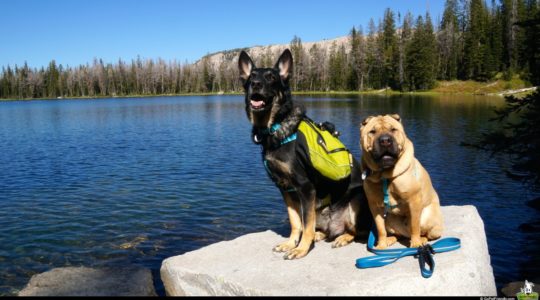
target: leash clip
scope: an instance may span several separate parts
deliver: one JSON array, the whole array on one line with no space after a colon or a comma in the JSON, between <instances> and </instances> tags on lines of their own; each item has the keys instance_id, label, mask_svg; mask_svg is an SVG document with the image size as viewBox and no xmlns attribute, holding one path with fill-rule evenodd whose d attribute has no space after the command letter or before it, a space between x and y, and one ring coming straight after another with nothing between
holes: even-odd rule
<instances>
[{"instance_id":1,"label":"leash clip","mask_svg":"<svg viewBox=\"0 0 540 300\"><path fill-rule=\"evenodd\" d=\"M425 278L430 278L433 272L435 263L434 264L433 256L435 252L433 248L430 244L426 244L426 245L418 247L417 250L417 254L413 257L418 258L421 271L421 275ZM426 263L429 267L429 269L425 268Z\"/></svg>"},{"instance_id":2,"label":"leash clip","mask_svg":"<svg viewBox=\"0 0 540 300\"><path fill-rule=\"evenodd\" d=\"M366 169L362 172L361 177L362 180L366 180L366 178L370 176L372 173L371 169L367 168L369 169Z\"/></svg>"},{"instance_id":3,"label":"leash clip","mask_svg":"<svg viewBox=\"0 0 540 300\"><path fill-rule=\"evenodd\" d=\"M253 140L255 144L261 144L262 142L262 138L258 135L260 134L253 134Z\"/></svg>"},{"instance_id":4,"label":"leash clip","mask_svg":"<svg viewBox=\"0 0 540 300\"><path fill-rule=\"evenodd\" d=\"M428 255L435 254L435 252L433 248L430 244L425 244L427 245L419 246L417 249L418 253L415 256L415 258L418 258L420 256L424 256Z\"/></svg>"}]
</instances>

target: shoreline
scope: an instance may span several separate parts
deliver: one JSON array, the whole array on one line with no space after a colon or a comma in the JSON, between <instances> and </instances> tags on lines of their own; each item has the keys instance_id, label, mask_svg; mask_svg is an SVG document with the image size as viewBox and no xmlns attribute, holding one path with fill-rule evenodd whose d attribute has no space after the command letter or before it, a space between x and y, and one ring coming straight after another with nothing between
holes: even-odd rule
<instances>
[{"instance_id":1,"label":"shoreline","mask_svg":"<svg viewBox=\"0 0 540 300\"><path fill-rule=\"evenodd\" d=\"M375 95L387 96L392 95L411 95L430 96L453 95L482 96L496 96L501 97L509 95L525 95L538 89L538 87L526 87L528 88L504 90L492 93L450 92L436 91L432 90L407 92L397 91L389 89L358 91L293 91L292 95ZM88 96L68 97L46 98L31 98L9 99L1 98L0 102L5 101L21 101L44 100L91 100L117 98L140 98L163 97L205 96L218 96L243 95L243 92L208 92L206 93L191 93L169 94L162 94L148 95L140 94L116 96Z\"/></svg>"}]
</instances>

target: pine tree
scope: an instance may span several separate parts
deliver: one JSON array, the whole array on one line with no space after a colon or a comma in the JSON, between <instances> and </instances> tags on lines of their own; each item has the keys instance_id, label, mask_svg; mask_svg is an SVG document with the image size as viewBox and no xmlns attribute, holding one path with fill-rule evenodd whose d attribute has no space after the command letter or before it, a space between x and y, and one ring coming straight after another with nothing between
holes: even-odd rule
<instances>
[{"instance_id":1,"label":"pine tree","mask_svg":"<svg viewBox=\"0 0 540 300\"><path fill-rule=\"evenodd\" d=\"M330 90L344 90L346 87L346 55L344 45L342 45L338 48L336 44L334 43L331 48L330 52L329 65L329 70Z\"/></svg>"},{"instance_id":2,"label":"pine tree","mask_svg":"<svg viewBox=\"0 0 540 300\"><path fill-rule=\"evenodd\" d=\"M533 85L540 86L540 8L537 0L530 0L527 4L527 9L528 13L525 19L521 21L517 24L524 32L525 39L524 44L525 48L524 55L524 64L525 78L529 80Z\"/></svg>"},{"instance_id":3,"label":"pine tree","mask_svg":"<svg viewBox=\"0 0 540 300\"><path fill-rule=\"evenodd\" d=\"M429 13L426 13L426 23L425 23L422 37L424 48L424 58L425 63L423 84L419 86L422 89L431 89L435 84L437 65L437 59L436 48L437 44L432 21Z\"/></svg>"},{"instance_id":4,"label":"pine tree","mask_svg":"<svg viewBox=\"0 0 540 300\"><path fill-rule=\"evenodd\" d=\"M513 73L517 71L518 68L519 54L518 42L523 40L523 38L519 32L520 30L516 23L519 21L520 9L523 5L523 1L519 0L502 0L501 10L502 14L502 25L504 36L504 51L503 60L506 70L506 78L510 79Z\"/></svg>"},{"instance_id":5,"label":"pine tree","mask_svg":"<svg viewBox=\"0 0 540 300\"><path fill-rule=\"evenodd\" d=\"M482 0L471 0L470 7L470 13L468 26L465 33L464 58L463 62L464 72L464 79L485 80L487 79L487 75L485 72L486 39L485 19L485 8L483 5Z\"/></svg>"},{"instance_id":6,"label":"pine tree","mask_svg":"<svg viewBox=\"0 0 540 300\"><path fill-rule=\"evenodd\" d=\"M405 91L409 90L409 86L406 74L407 72L406 68L407 58L407 48L409 47L412 38L413 18L412 13L408 12L403 19L403 23L401 27L401 33L399 39L399 51L398 72L399 84L400 90Z\"/></svg>"},{"instance_id":7,"label":"pine tree","mask_svg":"<svg viewBox=\"0 0 540 300\"><path fill-rule=\"evenodd\" d=\"M406 76L409 90L424 90L432 88L435 83L436 59L435 52L436 42L431 21L429 14L426 14L426 23L420 15L416 22L416 27L410 44L408 45L407 50Z\"/></svg>"},{"instance_id":8,"label":"pine tree","mask_svg":"<svg viewBox=\"0 0 540 300\"><path fill-rule=\"evenodd\" d=\"M496 73L501 70L502 66L503 48L503 42L502 15L500 8L496 5L495 0L492 0L491 7L491 11L488 17L487 35L488 41L488 53L485 55L488 55L488 62L486 65L486 73L488 74L488 78L493 78Z\"/></svg>"},{"instance_id":9,"label":"pine tree","mask_svg":"<svg viewBox=\"0 0 540 300\"><path fill-rule=\"evenodd\" d=\"M374 19L370 19L368 31L368 36L366 42L366 63L368 67L367 70L367 81L369 87L377 89L383 86L381 73L382 74L383 61L382 52L383 52L381 46L379 42L381 39L377 37L381 36L378 31L373 20Z\"/></svg>"},{"instance_id":10,"label":"pine tree","mask_svg":"<svg viewBox=\"0 0 540 300\"><path fill-rule=\"evenodd\" d=\"M202 92L211 92L213 89L214 74L211 71L210 63L208 57L208 56L203 59L202 65L203 63L202 80Z\"/></svg>"},{"instance_id":11,"label":"pine tree","mask_svg":"<svg viewBox=\"0 0 540 300\"><path fill-rule=\"evenodd\" d=\"M361 38L358 33L355 27L352 27L350 34L350 56L348 69L347 82L347 90L358 90L360 82L359 78L361 72L360 68L361 64L361 54L360 50Z\"/></svg>"},{"instance_id":12,"label":"pine tree","mask_svg":"<svg viewBox=\"0 0 540 300\"><path fill-rule=\"evenodd\" d=\"M443 17L439 34L439 48L440 64L438 77L444 80L452 80L457 78L459 50L458 46L459 30L459 26L457 14L458 8L458 4L457 0L447 0L445 4L445 9L443 13Z\"/></svg>"},{"instance_id":13,"label":"pine tree","mask_svg":"<svg viewBox=\"0 0 540 300\"><path fill-rule=\"evenodd\" d=\"M396 33L394 15L390 8L387 8L384 13L382 35L383 67L382 74L382 80L385 87L388 86L394 89L399 89L398 82L399 82L398 75L399 54L398 50Z\"/></svg>"},{"instance_id":14,"label":"pine tree","mask_svg":"<svg viewBox=\"0 0 540 300\"><path fill-rule=\"evenodd\" d=\"M57 86L59 75L58 68L57 68L55 60L52 60L49 64L49 65L46 71L45 80L46 91L45 96L48 97L56 98L58 94L57 91Z\"/></svg>"}]
</instances>

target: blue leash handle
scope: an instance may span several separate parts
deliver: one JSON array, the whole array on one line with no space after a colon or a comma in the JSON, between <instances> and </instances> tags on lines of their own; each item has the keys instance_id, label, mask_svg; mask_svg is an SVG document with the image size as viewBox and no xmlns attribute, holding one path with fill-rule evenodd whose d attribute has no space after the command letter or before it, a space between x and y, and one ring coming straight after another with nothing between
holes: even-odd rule
<instances>
[{"instance_id":1,"label":"blue leash handle","mask_svg":"<svg viewBox=\"0 0 540 300\"><path fill-rule=\"evenodd\" d=\"M406 256L413 256L418 257L420 266L421 274L424 278L429 278L433 273L435 265L432 254L446 252L455 250L461 248L460 239L452 237L441 239L432 244L417 248L385 249L374 249L375 237L374 228L370 233L367 246L369 251L377 255L356 259L356 268L366 268L381 267L392 263ZM427 263L429 268L425 268Z\"/></svg>"}]
</instances>

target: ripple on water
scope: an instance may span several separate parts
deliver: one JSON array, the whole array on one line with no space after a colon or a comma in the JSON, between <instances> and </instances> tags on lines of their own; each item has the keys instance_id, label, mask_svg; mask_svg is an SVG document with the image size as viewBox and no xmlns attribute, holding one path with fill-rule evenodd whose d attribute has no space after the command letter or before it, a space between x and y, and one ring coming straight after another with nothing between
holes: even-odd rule
<instances>
[{"instance_id":1,"label":"ripple on water","mask_svg":"<svg viewBox=\"0 0 540 300\"><path fill-rule=\"evenodd\" d=\"M289 226L285 207L279 193L268 178L261 164L260 149L250 141L250 132L241 96L177 97L120 100L116 99L77 101L40 101L0 103L0 224L0 295L16 293L33 274L64 266L120 266L133 264L150 268L157 274L162 260L219 241L232 239L243 234L271 229L286 236ZM526 264L527 254L521 245L527 238L516 228L524 221L538 219L538 215L521 204L535 195L504 176L501 169L507 162L469 148L458 146L461 142L473 139L486 128L490 107L502 100L482 98L472 99L409 97L366 98L302 98L312 118L320 121L331 120L342 133L342 139L358 159L361 153L358 143L358 125L368 114L399 113L415 146L416 155L429 172L444 206L474 204L483 216L497 284L522 279L520 265Z\"/></svg>"}]
</instances>

